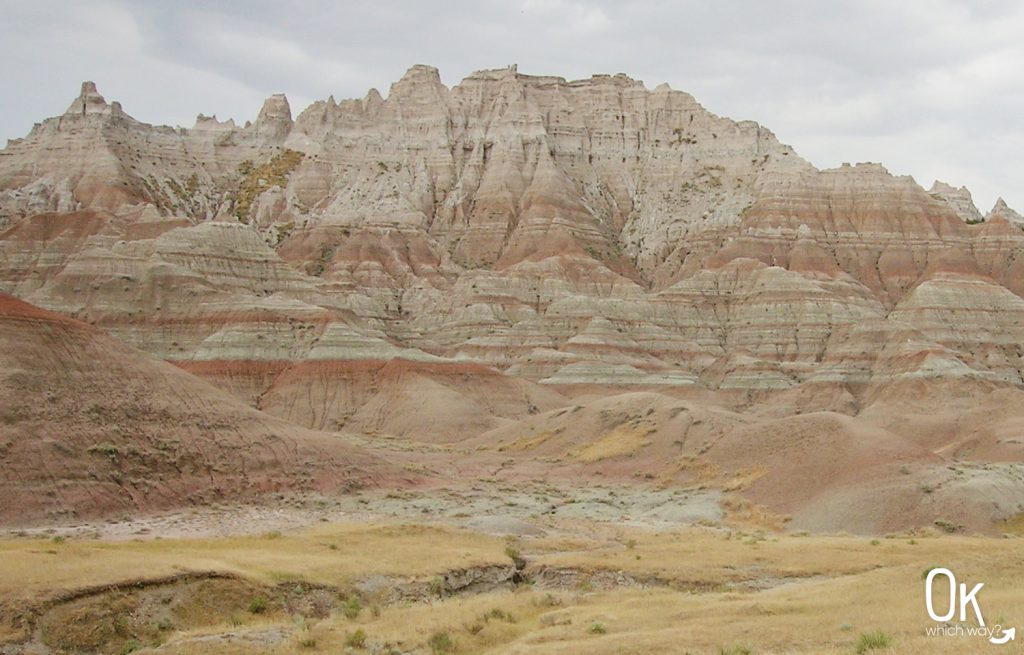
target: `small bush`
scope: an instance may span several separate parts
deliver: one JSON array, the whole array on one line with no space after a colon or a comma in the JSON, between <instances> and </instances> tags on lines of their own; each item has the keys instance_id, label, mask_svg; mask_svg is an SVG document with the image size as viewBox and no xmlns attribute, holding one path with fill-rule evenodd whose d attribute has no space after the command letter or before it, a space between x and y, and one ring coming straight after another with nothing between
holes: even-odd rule
<instances>
[{"instance_id":1,"label":"small bush","mask_svg":"<svg viewBox=\"0 0 1024 655\"><path fill-rule=\"evenodd\" d=\"M602 623L596 622L590 626L589 632L593 634L607 634L607 629Z\"/></svg>"},{"instance_id":2,"label":"small bush","mask_svg":"<svg viewBox=\"0 0 1024 655\"><path fill-rule=\"evenodd\" d=\"M104 455L111 459L115 459L119 454L119 450L117 446L108 442L103 442L105 443L96 444L88 448L87 451L91 453Z\"/></svg>"},{"instance_id":3,"label":"small bush","mask_svg":"<svg viewBox=\"0 0 1024 655\"><path fill-rule=\"evenodd\" d=\"M507 620L514 623L514 619L506 612L499 608L495 607L488 611L486 615L488 619Z\"/></svg>"},{"instance_id":4,"label":"small bush","mask_svg":"<svg viewBox=\"0 0 1024 655\"><path fill-rule=\"evenodd\" d=\"M434 655L447 655L453 652L455 647L455 643L447 631L440 631L433 634L428 640L427 644Z\"/></svg>"},{"instance_id":5,"label":"small bush","mask_svg":"<svg viewBox=\"0 0 1024 655\"><path fill-rule=\"evenodd\" d=\"M730 647L722 647L719 651L720 655L752 655L753 651L751 647L744 644L734 645Z\"/></svg>"},{"instance_id":6,"label":"small bush","mask_svg":"<svg viewBox=\"0 0 1024 655\"><path fill-rule=\"evenodd\" d=\"M446 588L446 582L443 576L438 575L431 579L428 586L430 594L440 598L445 596Z\"/></svg>"},{"instance_id":7,"label":"small bush","mask_svg":"<svg viewBox=\"0 0 1024 655\"><path fill-rule=\"evenodd\" d=\"M345 642L347 646L355 648L361 648L365 647L367 637L365 631L361 629L358 629L353 632L347 634Z\"/></svg>"},{"instance_id":8,"label":"small bush","mask_svg":"<svg viewBox=\"0 0 1024 655\"><path fill-rule=\"evenodd\" d=\"M248 606L248 611L253 614L260 614L265 612L268 607L268 602L266 598L262 596L258 596L251 600Z\"/></svg>"},{"instance_id":9,"label":"small bush","mask_svg":"<svg viewBox=\"0 0 1024 655\"><path fill-rule=\"evenodd\" d=\"M860 655L871 650L887 648L891 642L891 638L884 632L879 629L874 631L860 634L856 644L856 652Z\"/></svg>"},{"instance_id":10,"label":"small bush","mask_svg":"<svg viewBox=\"0 0 1024 655\"><path fill-rule=\"evenodd\" d=\"M317 641L315 637L308 636L299 640L298 644L301 648L308 649L315 649L317 645Z\"/></svg>"},{"instance_id":11,"label":"small bush","mask_svg":"<svg viewBox=\"0 0 1024 655\"><path fill-rule=\"evenodd\" d=\"M505 555L511 559L516 569L521 570L525 567L527 562L517 547L509 543L504 549Z\"/></svg>"},{"instance_id":12,"label":"small bush","mask_svg":"<svg viewBox=\"0 0 1024 655\"><path fill-rule=\"evenodd\" d=\"M138 640L130 639L124 645L120 651L121 655L128 655L142 648L142 644Z\"/></svg>"},{"instance_id":13,"label":"small bush","mask_svg":"<svg viewBox=\"0 0 1024 655\"><path fill-rule=\"evenodd\" d=\"M342 610L345 617L349 619L356 619L359 615L362 608L361 604L358 598L353 595L346 600Z\"/></svg>"},{"instance_id":14,"label":"small bush","mask_svg":"<svg viewBox=\"0 0 1024 655\"><path fill-rule=\"evenodd\" d=\"M118 615L113 618L112 623L112 627L116 635L127 635L129 631L129 627L128 620L122 615Z\"/></svg>"}]
</instances>

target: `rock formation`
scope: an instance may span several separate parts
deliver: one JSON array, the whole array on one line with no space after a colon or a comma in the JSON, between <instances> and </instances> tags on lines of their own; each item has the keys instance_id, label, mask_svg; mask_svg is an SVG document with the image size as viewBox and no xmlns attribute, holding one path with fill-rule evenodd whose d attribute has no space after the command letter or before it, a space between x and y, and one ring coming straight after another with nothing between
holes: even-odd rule
<instances>
[{"instance_id":1,"label":"rock formation","mask_svg":"<svg viewBox=\"0 0 1024 655\"><path fill-rule=\"evenodd\" d=\"M65 115L46 120L0 154L0 209L4 216L2 288L46 307L95 323L140 348L210 375L232 361L232 388L251 403L270 391L271 372L306 360L325 361L314 343L326 326L337 324L415 359L468 359L541 383L707 384L732 388L786 388L822 379L855 387L892 371L850 368L849 341L839 348L834 335L864 336L857 326L877 322L865 350L906 331L895 308L914 302L917 287L938 277L989 281L1016 294L1024 293L1018 249L1024 241L1019 216L1000 202L983 222L967 191L936 182L930 192L871 163L818 172L760 125L720 118L666 84L651 90L621 74L576 81L520 74L515 68L478 72L448 90L433 67L414 66L383 99L374 89L361 100L315 102L295 119L284 95L270 96L253 123L240 127L201 116L192 129L154 127L135 121L86 83ZM954 350L953 356L977 376L1021 383L1019 354L1001 348L982 356ZM935 334L920 346L928 351L951 336Z\"/></svg>"},{"instance_id":2,"label":"rock formation","mask_svg":"<svg viewBox=\"0 0 1024 655\"><path fill-rule=\"evenodd\" d=\"M200 114L192 128L157 127L137 121L87 83L64 115L45 120L0 153L0 289L46 309L67 314L212 383L252 406L312 429L374 431L430 441L460 441L558 407L570 396L649 389L676 395L703 394L733 409L767 411L777 416L822 409L852 416L868 410L879 394L920 384L954 395L954 385L1024 386L1024 219L1001 201L983 218L967 190L936 182L930 191L871 162L818 171L759 124L715 116L686 93L616 75L577 80L520 74L515 67L477 72L448 89L431 66L413 66L384 96L372 89L362 99L317 101L294 117L284 95L270 96L254 121L241 127ZM861 430L832 417L826 423L855 436Z\"/></svg>"}]
</instances>

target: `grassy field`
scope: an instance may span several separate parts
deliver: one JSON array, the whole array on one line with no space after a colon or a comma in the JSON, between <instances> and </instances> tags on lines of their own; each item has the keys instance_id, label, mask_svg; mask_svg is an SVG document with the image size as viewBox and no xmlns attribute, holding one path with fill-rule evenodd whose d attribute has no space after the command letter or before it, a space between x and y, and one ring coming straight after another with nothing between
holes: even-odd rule
<instances>
[{"instance_id":1,"label":"grassy field","mask_svg":"<svg viewBox=\"0 0 1024 655\"><path fill-rule=\"evenodd\" d=\"M933 624L925 612L923 577L932 566L949 567L967 584L986 583L978 599L989 625L1024 626L1024 550L1019 539L991 539L941 535L873 539L847 536L795 536L695 528L667 533L570 525L563 534L515 541L463 531L412 525L324 525L298 533L217 539L124 541L17 539L0 542L0 595L5 619L0 641L26 640L57 650L113 653L142 652L159 645L159 653L576 653L601 654L646 653L921 653L1020 652L1018 645L990 646L983 637L927 637L924 630ZM524 582L457 594L433 583L443 575L489 567L508 568L520 554L527 562ZM97 594L71 598L69 591L107 584L210 571L231 575L223 580L174 581L141 590L120 587ZM374 597L356 584L370 579L386 585L422 583L403 599ZM20 620L34 611L34 622Z\"/></svg>"}]
</instances>

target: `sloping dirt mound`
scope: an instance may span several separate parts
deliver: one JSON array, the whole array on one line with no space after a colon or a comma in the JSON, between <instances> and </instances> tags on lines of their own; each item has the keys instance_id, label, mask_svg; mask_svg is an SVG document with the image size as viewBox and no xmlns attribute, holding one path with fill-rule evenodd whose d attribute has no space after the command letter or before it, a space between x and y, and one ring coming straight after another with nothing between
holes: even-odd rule
<instances>
[{"instance_id":1,"label":"sloping dirt mound","mask_svg":"<svg viewBox=\"0 0 1024 655\"><path fill-rule=\"evenodd\" d=\"M342 429L353 432L379 433L438 443L461 441L515 420L563 405L568 401L555 391L538 384L506 375L490 367L470 362L417 362L399 359L303 362L291 367L277 378L261 400L260 407L266 412L314 429Z\"/></svg>"},{"instance_id":2,"label":"sloping dirt mound","mask_svg":"<svg viewBox=\"0 0 1024 655\"><path fill-rule=\"evenodd\" d=\"M181 506L227 498L246 498L273 491L324 490L368 485L385 480L398 481L392 466L341 439L305 430L252 409L186 372L125 345L83 323L32 306L10 296L0 295L0 497L0 521L8 524Z\"/></svg>"},{"instance_id":3,"label":"sloping dirt mound","mask_svg":"<svg viewBox=\"0 0 1024 655\"><path fill-rule=\"evenodd\" d=\"M776 418L735 412L709 405L646 391L589 400L578 398L574 407L546 412L466 442L471 447L494 448L513 463L544 462L559 476L640 481L650 484L724 491L726 513L738 518L765 510L777 525L803 530L878 534L926 527L951 532L997 533L1000 521L1016 514L1024 504L1024 467L1020 453L1023 441L1017 390L992 388L984 401L950 402L950 411L942 411L941 391L922 386L913 402L895 395L886 403L875 401L863 415L853 417L833 412L819 412Z\"/></svg>"}]
</instances>

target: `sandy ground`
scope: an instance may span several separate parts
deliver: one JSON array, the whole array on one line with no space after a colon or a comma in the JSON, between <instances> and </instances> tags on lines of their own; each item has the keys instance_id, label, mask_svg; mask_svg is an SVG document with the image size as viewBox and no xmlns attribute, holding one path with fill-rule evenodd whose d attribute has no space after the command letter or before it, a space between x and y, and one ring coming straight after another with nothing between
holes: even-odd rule
<instances>
[{"instance_id":1,"label":"sandy ground","mask_svg":"<svg viewBox=\"0 0 1024 655\"><path fill-rule=\"evenodd\" d=\"M150 538L204 538L290 532L318 523L397 521L453 526L493 535L535 536L562 532L575 522L591 522L653 530L671 529L694 524L715 524L723 518L719 491L666 490L610 485L575 488L537 483L515 485L477 483L469 487L392 491L368 491L336 496L307 495L279 496L259 505L219 504L128 519L87 522L42 528L10 529L2 533L9 537L57 536L111 540Z\"/></svg>"}]
</instances>

